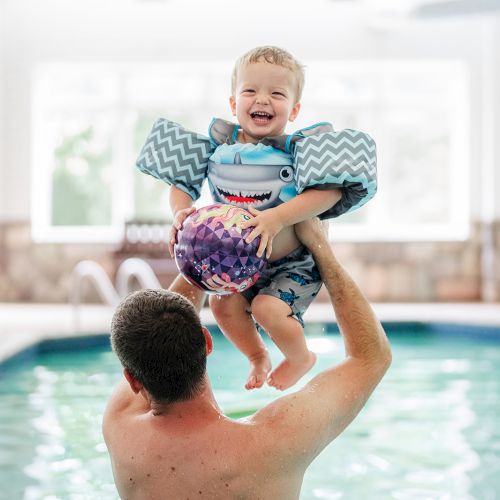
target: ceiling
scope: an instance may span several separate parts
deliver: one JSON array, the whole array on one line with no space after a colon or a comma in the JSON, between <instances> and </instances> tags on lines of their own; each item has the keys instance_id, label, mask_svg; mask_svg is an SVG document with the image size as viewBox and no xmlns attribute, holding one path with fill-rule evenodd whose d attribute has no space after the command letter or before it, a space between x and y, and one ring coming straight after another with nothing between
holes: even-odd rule
<instances>
[{"instance_id":1,"label":"ceiling","mask_svg":"<svg viewBox=\"0 0 500 500\"><path fill-rule=\"evenodd\" d=\"M330 0L334 2L363 6L372 11L382 15L403 15L415 18L428 18L448 17L470 15L480 15L500 13L500 0Z\"/></svg>"}]
</instances>

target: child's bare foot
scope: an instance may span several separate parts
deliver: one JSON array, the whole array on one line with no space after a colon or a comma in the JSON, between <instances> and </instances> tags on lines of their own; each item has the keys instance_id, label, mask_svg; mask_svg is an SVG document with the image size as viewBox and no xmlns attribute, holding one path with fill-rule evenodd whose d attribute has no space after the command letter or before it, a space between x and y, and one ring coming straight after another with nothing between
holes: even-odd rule
<instances>
[{"instance_id":1,"label":"child's bare foot","mask_svg":"<svg viewBox=\"0 0 500 500\"><path fill-rule=\"evenodd\" d=\"M312 352L308 350L308 354L304 361L298 362L292 362L285 358L276 369L273 370L269 376L267 381L268 385L276 388L279 390L285 390L293 385L306 373L312 368L316 361L316 355Z\"/></svg>"},{"instance_id":2,"label":"child's bare foot","mask_svg":"<svg viewBox=\"0 0 500 500\"><path fill-rule=\"evenodd\" d=\"M270 358L267 350L264 351L255 356L254 356L249 359L251 366L250 372L245 386L246 389L249 390L262 387L272 367Z\"/></svg>"}]
</instances>

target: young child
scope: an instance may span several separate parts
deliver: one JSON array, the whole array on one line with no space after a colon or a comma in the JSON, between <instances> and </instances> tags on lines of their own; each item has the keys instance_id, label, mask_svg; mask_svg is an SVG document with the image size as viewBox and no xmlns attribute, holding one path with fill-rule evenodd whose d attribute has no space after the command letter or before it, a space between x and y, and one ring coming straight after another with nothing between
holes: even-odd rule
<instances>
[{"instance_id":1,"label":"young child","mask_svg":"<svg viewBox=\"0 0 500 500\"><path fill-rule=\"evenodd\" d=\"M303 67L287 52L275 47L259 47L248 52L237 60L232 74L232 94L229 99L231 111L238 121L237 125L221 120L213 120L209 130L211 149L206 167L211 191L216 201L238 205L248 209L255 216L243 227L254 227L246 241L261 237L258 256L265 252L269 260L268 266L254 286L240 294L210 296L210 305L220 327L229 340L248 358L251 366L245 388L250 389L259 388L266 382L277 389L284 390L296 383L315 364L315 354L308 350L304 336L302 316L322 285L313 258L296 237L293 224L320 215L335 216L357 206L351 193L340 189L343 185L330 174L312 181L298 192L295 167L299 168L292 152L294 144L299 144L307 137L318 137L332 131L331 126L324 123L302 130L291 136L283 136L288 122L293 122L299 113L304 77ZM153 173L151 166L159 158L150 153L147 168L138 164L139 168L172 184L170 202L174 217L170 245L172 254L176 236L184 220L193 210L193 192L180 178L179 172L166 175L155 165ZM256 328L255 321L267 332L283 354L285 359L273 370L267 349ZM374 191L364 190L362 198L373 197Z\"/></svg>"}]
</instances>

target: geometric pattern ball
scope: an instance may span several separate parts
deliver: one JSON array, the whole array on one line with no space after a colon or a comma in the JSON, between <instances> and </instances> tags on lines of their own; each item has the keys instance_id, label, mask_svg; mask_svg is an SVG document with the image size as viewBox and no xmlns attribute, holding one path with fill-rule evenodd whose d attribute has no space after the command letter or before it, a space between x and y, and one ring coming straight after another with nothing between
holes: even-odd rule
<instances>
[{"instance_id":1,"label":"geometric pattern ball","mask_svg":"<svg viewBox=\"0 0 500 500\"><path fill-rule=\"evenodd\" d=\"M184 220L182 229L177 233L177 241L174 247L175 261L181 273L187 281L208 293L217 294L228 294L240 292L247 289L254 284L267 264L265 256L258 258L256 254L260 241L260 236L250 243L246 243L245 239L254 228L241 229L240 223L253 217L247 210L230 205L214 204L198 209Z\"/></svg>"}]
</instances>

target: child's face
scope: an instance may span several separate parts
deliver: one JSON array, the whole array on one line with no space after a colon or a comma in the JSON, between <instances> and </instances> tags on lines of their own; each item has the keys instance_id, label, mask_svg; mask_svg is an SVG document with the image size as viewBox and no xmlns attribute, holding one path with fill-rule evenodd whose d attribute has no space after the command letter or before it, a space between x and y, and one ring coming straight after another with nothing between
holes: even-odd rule
<instances>
[{"instance_id":1,"label":"child's face","mask_svg":"<svg viewBox=\"0 0 500 500\"><path fill-rule=\"evenodd\" d=\"M256 143L260 138L283 135L288 121L294 121L300 109L300 103L296 102L296 85L294 73L287 68L262 61L245 65L239 70L234 95L230 97L230 104L233 115L236 116L243 132L238 137L239 142L249 142Z\"/></svg>"}]
</instances>

